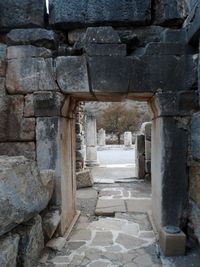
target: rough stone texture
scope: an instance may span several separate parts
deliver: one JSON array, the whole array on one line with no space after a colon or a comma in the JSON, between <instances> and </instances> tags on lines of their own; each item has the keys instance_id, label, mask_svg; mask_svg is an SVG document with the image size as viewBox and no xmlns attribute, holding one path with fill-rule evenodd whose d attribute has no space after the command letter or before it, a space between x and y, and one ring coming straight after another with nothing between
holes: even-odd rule
<instances>
[{"instance_id":1,"label":"rough stone texture","mask_svg":"<svg viewBox=\"0 0 200 267\"><path fill-rule=\"evenodd\" d=\"M7 46L4 44L0 44L0 77L3 76L5 76L6 70L6 50Z\"/></svg>"},{"instance_id":2,"label":"rough stone texture","mask_svg":"<svg viewBox=\"0 0 200 267\"><path fill-rule=\"evenodd\" d=\"M190 185L190 197L200 208L200 166L190 166L190 174L189 172L190 181L189 179Z\"/></svg>"},{"instance_id":3,"label":"rough stone texture","mask_svg":"<svg viewBox=\"0 0 200 267\"><path fill-rule=\"evenodd\" d=\"M49 48L51 49L56 48L56 34L52 31L44 29L39 29L35 28L37 29L15 29L10 31L7 35L7 44L10 45L32 45L44 47Z\"/></svg>"},{"instance_id":4,"label":"rough stone texture","mask_svg":"<svg viewBox=\"0 0 200 267\"><path fill-rule=\"evenodd\" d=\"M191 147L192 157L195 159L200 159L200 114L196 113L192 118L191 127Z\"/></svg>"},{"instance_id":5,"label":"rough stone texture","mask_svg":"<svg viewBox=\"0 0 200 267\"><path fill-rule=\"evenodd\" d=\"M87 55L90 56L126 56L127 52L126 49L126 45L124 44L87 44L84 49Z\"/></svg>"},{"instance_id":6,"label":"rough stone texture","mask_svg":"<svg viewBox=\"0 0 200 267\"><path fill-rule=\"evenodd\" d=\"M49 198L49 202L51 199L54 191L55 177L55 171L53 170L47 169L49 170L41 170L40 172L41 180L43 184L45 187L46 189L47 187Z\"/></svg>"},{"instance_id":7,"label":"rough stone texture","mask_svg":"<svg viewBox=\"0 0 200 267\"><path fill-rule=\"evenodd\" d=\"M18 247L19 239L20 239L18 235L16 234L11 235L11 233L0 238L0 266L4 267L15 267L17 262Z\"/></svg>"},{"instance_id":8,"label":"rough stone texture","mask_svg":"<svg viewBox=\"0 0 200 267\"><path fill-rule=\"evenodd\" d=\"M35 119L33 118L23 118L23 112L24 100L23 96L7 96L3 98L0 98L0 112L1 116L0 129L0 141L31 141L35 140Z\"/></svg>"},{"instance_id":9,"label":"rough stone texture","mask_svg":"<svg viewBox=\"0 0 200 267\"><path fill-rule=\"evenodd\" d=\"M85 41L86 43L99 44L120 44L121 42L120 38L117 32L112 27L108 26L106 27L88 27L86 31L85 37Z\"/></svg>"},{"instance_id":10,"label":"rough stone texture","mask_svg":"<svg viewBox=\"0 0 200 267\"><path fill-rule=\"evenodd\" d=\"M17 227L15 231L20 235L19 248L19 252L17 261L19 266L26 267L33 267L37 266L37 262L41 254L42 250L44 247L44 239L42 229L42 222L41 217L38 215L32 219L26 223L25 223L21 226Z\"/></svg>"},{"instance_id":11,"label":"rough stone texture","mask_svg":"<svg viewBox=\"0 0 200 267\"><path fill-rule=\"evenodd\" d=\"M66 239L61 237L59 237L57 238L51 239L46 245L46 247L50 248L55 251L61 251L64 246L66 242Z\"/></svg>"},{"instance_id":12,"label":"rough stone texture","mask_svg":"<svg viewBox=\"0 0 200 267\"><path fill-rule=\"evenodd\" d=\"M85 189L80 189L76 191L76 209L81 211L81 214L84 215L90 214L91 216L95 215L95 209L98 195L96 190L92 188L83 188Z\"/></svg>"},{"instance_id":13,"label":"rough stone texture","mask_svg":"<svg viewBox=\"0 0 200 267\"><path fill-rule=\"evenodd\" d=\"M6 78L6 85L7 89L10 94L26 94L38 91L52 91L57 90L57 86L54 80L51 70L48 66L47 62L42 58L24 58L18 59L9 60L8 63Z\"/></svg>"},{"instance_id":14,"label":"rough stone texture","mask_svg":"<svg viewBox=\"0 0 200 267\"><path fill-rule=\"evenodd\" d=\"M181 226L184 224L185 208L187 207L188 185L187 161L188 143L188 133L186 129L180 127L177 121L171 117L161 117L153 121L152 149L152 158L154 159L152 162L152 188L153 214L156 225L160 230L160 226L169 225ZM173 210L172 207L172 202L173 204Z\"/></svg>"},{"instance_id":15,"label":"rough stone texture","mask_svg":"<svg viewBox=\"0 0 200 267\"><path fill-rule=\"evenodd\" d=\"M112 25L132 25L140 23L141 24L145 24L149 22L151 18L151 2L148 0L142 1L136 0L132 0L128 2L124 0L116 2L117 1L109 1L101 0L95 3L91 0L85 1L83 0L79 1L75 0L71 1L66 0L60 1L56 0L50 0L50 24L54 26L58 26L65 29L79 25L83 26L91 24L99 25L103 25L107 24ZM73 11L76 10L76 12Z\"/></svg>"},{"instance_id":16,"label":"rough stone texture","mask_svg":"<svg viewBox=\"0 0 200 267\"><path fill-rule=\"evenodd\" d=\"M64 97L61 93L57 92L52 92L45 91L41 92L35 92L33 96L34 115L37 117L47 117L60 116L61 114L62 107L64 103Z\"/></svg>"},{"instance_id":17,"label":"rough stone texture","mask_svg":"<svg viewBox=\"0 0 200 267\"><path fill-rule=\"evenodd\" d=\"M22 156L26 157L26 158L31 160L35 160L36 156L35 149L35 143L33 142L2 142L4 143L0 143L0 155L15 156Z\"/></svg>"},{"instance_id":18,"label":"rough stone texture","mask_svg":"<svg viewBox=\"0 0 200 267\"><path fill-rule=\"evenodd\" d=\"M200 208L194 203L196 202L191 201L190 204L189 222L190 229L191 227L193 231L193 234L200 244Z\"/></svg>"},{"instance_id":19,"label":"rough stone texture","mask_svg":"<svg viewBox=\"0 0 200 267\"><path fill-rule=\"evenodd\" d=\"M48 118L45 117L41 118L37 118L36 131L36 142L37 140L36 146L37 160L39 169L42 170L53 169L54 171L56 167L56 163L55 160L58 152L57 149L57 144L58 126L59 128L58 122L58 118L54 117L50 117Z\"/></svg>"},{"instance_id":20,"label":"rough stone texture","mask_svg":"<svg viewBox=\"0 0 200 267\"><path fill-rule=\"evenodd\" d=\"M0 97L2 97L6 95L5 81L5 78L1 77L3 78L0 78Z\"/></svg>"},{"instance_id":21,"label":"rough stone texture","mask_svg":"<svg viewBox=\"0 0 200 267\"><path fill-rule=\"evenodd\" d=\"M0 171L1 175L0 186L0 224L1 226L0 231L0 235L4 234L13 228L17 225L29 219L36 214L42 210L47 206L48 200L48 196L47 189L43 186L39 175L38 170L34 162L30 161L23 157L14 157L0 156L0 164L1 168Z\"/></svg>"},{"instance_id":22,"label":"rough stone texture","mask_svg":"<svg viewBox=\"0 0 200 267\"><path fill-rule=\"evenodd\" d=\"M125 204L124 200L116 199L112 199L106 200L108 199L99 198L97 204L95 212L96 215L101 216L111 216L115 214L115 212L125 212L126 210Z\"/></svg>"},{"instance_id":23,"label":"rough stone texture","mask_svg":"<svg viewBox=\"0 0 200 267\"><path fill-rule=\"evenodd\" d=\"M8 60L13 59L28 58L33 57L37 57L48 58L52 56L52 54L51 50L47 49L43 47L36 47L32 45L20 45L18 46L9 46L7 49L7 58Z\"/></svg>"},{"instance_id":24,"label":"rough stone texture","mask_svg":"<svg viewBox=\"0 0 200 267\"><path fill-rule=\"evenodd\" d=\"M200 1L198 0L197 0L195 4L193 6L191 11L184 24L184 27L186 31L187 35L187 41L191 43L198 44L199 39L200 23L199 19L200 13Z\"/></svg>"},{"instance_id":25,"label":"rough stone texture","mask_svg":"<svg viewBox=\"0 0 200 267\"><path fill-rule=\"evenodd\" d=\"M56 60L56 73L58 84L62 92L67 94L72 93L84 93L84 92L88 93L89 91L88 77L86 61L85 57L78 57L72 56L74 57L58 57Z\"/></svg>"},{"instance_id":26,"label":"rough stone texture","mask_svg":"<svg viewBox=\"0 0 200 267\"><path fill-rule=\"evenodd\" d=\"M91 170L83 170L85 171L78 172L76 173L76 177L77 189L87 187L91 187L93 184L93 180L92 175L90 171Z\"/></svg>"},{"instance_id":27,"label":"rough stone texture","mask_svg":"<svg viewBox=\"0 0 200 267\"><path fill-rule=\"evenodd\" d=\"M44 22L45 1L41 0L9 0L7 1L1 1L0 6L1 13L0 16L0 25L1 31L3 31L15 28L19 28L34 27L43 26ZM29 13L27 16L27 9Z\"/></svg>"},{"instance_id":28,"label":"rough stone texture","mask_svg":"<svg viewBox=\"0 0 200 267\"><path fill-rule=\"evenodd\" d=\"M145 137L145 140L151 141L151 127L152 123L150 122L144 122L141 127L140 133L141 131L142 135L143 133Z\"/></svg>"},{"instance_id":29,"label":"rough stone texture","mask_svg":"<svg viewBox=\"0 0 200 267\"><path fill-rule=\"evenodd\" d=\"M187 14L187 8L186 1L184 0L175 0L170 2L167 0L156 0L154 8L155 8L155 19L154 23L160 25L180 25L183 21Z\"/></svg>"},{"instance_id":30,"label":"rough stone texture","mask_svg":"<svg viewBox=\"0 0 200 267\"><path fill-rule=\"evenodd\" d=\"M57 228L59 224L61 219L60 212L59 210L54 210L46 212L43 218L43 224L42 222L43 228L44 233L48 239L51 239Z\"/></svg>"}]
</instances>

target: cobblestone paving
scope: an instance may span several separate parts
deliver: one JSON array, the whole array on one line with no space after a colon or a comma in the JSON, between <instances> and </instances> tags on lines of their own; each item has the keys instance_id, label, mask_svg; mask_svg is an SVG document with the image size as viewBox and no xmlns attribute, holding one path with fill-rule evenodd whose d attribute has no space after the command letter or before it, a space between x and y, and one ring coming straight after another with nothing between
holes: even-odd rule
<instances>
[{"instance_id":1,"label":"cobblestone paving","mask_svg":"<svg viewBox=\"0 0 200 267\"><path fill-rule=\"evenodd\" d=\"M157 267L162 266L161 262L156 253L156 243L155 236L150 223L148 216L146 212L129 212L126 206L121 213L121 211L112 213L114 217L100 217L90 216L95 212L88 210L88 217L85 213L79 219L64 247L60 252L46 251L43 256L42 260L37 267L49 266L50 267L64 267L68 266L75 267L81 267L85 266L92 267L107 267L111 266L136 267ZM125 200L134 200L135 198L133 192L136 191L139 198L139 191L142 193L141 186L137 184L134 189L132 184L114 184L111 186L107 187L107 185L97 185L93 188L99 193L99 200L103 199L110 206L109 202L113 200L125 202ZM147 188L146 198L150 198L150 192ZM91 190L91 195L95 195L94 194ZM95 208L92 204L91 209ZM142 198L144 198L144 194L142 194ZM83 197L80 201L84 201Z\"/></svg>"}]
</instances>

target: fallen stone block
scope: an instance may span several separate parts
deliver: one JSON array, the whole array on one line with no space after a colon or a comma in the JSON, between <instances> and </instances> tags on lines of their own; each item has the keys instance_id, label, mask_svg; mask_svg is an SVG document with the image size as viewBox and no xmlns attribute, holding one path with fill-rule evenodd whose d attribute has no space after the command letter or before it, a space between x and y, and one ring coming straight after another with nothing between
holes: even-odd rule
<instances>
[{"instance_id":1,"label":"fallen stone block","mask_svg":"<svg viewBox=\"0 0 200 267\"><path fill-rule=\"evenodd\" d=\"M16 157L0 156L0 222L0 235L2 235L9 231L21 223L28 220L35 215L41 211L47 206L48 202L48 194L47 190L43 185L37 168L34 162L29 160L22 156Z\"/></svg>"},{"instance_id":2,"label":"fallen stone block","mask_svg":"<svg viewBox=\"0 0 200 267\"><path fill-rule=\"evenodd\" d=\"M56 230L57 229L61 219L60 211L58 210L54 210L52 211L48 211L43 217L43 230L45 234L49 241L50 238L51 239Z\"/></svg>"},{"instance_id":3,"label":"fallen stone block","mask_svg":"<svg viewBox=\"0 0 200 267\"><path fill-rule=\"evenodd\" d=\"M66 239L62 237L58 237L58 238L51 239L46 245L46 247L51 248L53 250L58 251L62 250L62 249L64 246L66 242Z\"/></svg>"},{"instance_id":4,"label":"fallen stone block","mask_svg":"<svg viewBox=\"0 0 200 267\"><path fill-rule=\"evenodd\" d=\"M19 239L20 239L19 235L15 234L9 234L0 238L0 266L3 267L16 267L17 261L18 249Z\"/></svg>"},{"instance_id":5,"label":"fallen stone block","mask_svg":"<svg viewBox=\"0 0 200 267\"><path fill-rule=\"evenodd\" d=\"M15 230L20 236L19 247L18 260L18 266L25 267L33 267L37 266L37 262L39 258L44 247L44 238L42 230L42 222L41 218L38 214L36 217L27 222L15 229Z\"/></svg>"},{"instance_id":6,"label":"fallen stone block","mask_svg":"<svg viewBox=\"0 0 200 267\"><path fill-rule=\"evenodd\" d=\"M91 172L90 170L86 170L84 171L78 172L76 173L76 177L77 189L87 187L92 187L93 183L94 183Z\"/></svg>"}]
</instances>

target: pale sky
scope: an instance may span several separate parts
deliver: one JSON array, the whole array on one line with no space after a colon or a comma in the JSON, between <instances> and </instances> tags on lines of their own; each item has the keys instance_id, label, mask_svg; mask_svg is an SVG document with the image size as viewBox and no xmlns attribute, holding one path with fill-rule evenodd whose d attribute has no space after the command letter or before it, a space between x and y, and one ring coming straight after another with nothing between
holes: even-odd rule
<instances>
[{"instance_id":1,"label":"pale sky","mask_svg":"<svg viewBox=\"0 0 200 267\"><path fill-rule=\"evenodd\" d=\"M47 13L49 14L49 0L46 0Z\"/></svg>"}]
</instances>

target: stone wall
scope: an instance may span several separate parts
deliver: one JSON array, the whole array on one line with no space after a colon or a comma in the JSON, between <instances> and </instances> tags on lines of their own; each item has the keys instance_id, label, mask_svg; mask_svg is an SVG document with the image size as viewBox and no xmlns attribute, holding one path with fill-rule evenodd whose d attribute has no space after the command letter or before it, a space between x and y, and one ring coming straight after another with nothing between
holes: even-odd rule
<instances>
[{"instance_id":1,"label":"stone wall","mask_svg":"<svg viewBox=\"0 0 200 267\"><path fill-rule=\"evenodd\" d=\"M152 1L148 0L114 1L101 0L97 2L86 0L50 0L50 14L46 14L45 1L41 0L0 0L0 154L10 156L24 156L35 161L40 171L52 169L55 173L55 188L50 202L59 210L60 221L57 232L62 235L70 225L75 213L75 112L78 101L120 101L126 99L144 100L150 102L153 118L152 153L155 164L152 165L153 215L158 228L169 223L185 230L189 219L189 233L199 240L199 194L198 190L199 170L199 138L198 63L199 52L198 45L200 25L199 19L200 1L173 0L169 5L169 0ZM6 239L1 242L1 248L6 254L11 266L16 266L16 250L24 241L21 230L13 234L11 224L6 228ZM36 213L24 220L33 220L28 229L32 234L40 228L40 218L37 214L41 211L36 204ZM22 250L22 262L20 266L32 264L32 256L25 257ZM188 196L188 184L190 184L190 196ZM11 243L9 251L5 248ZM40 207L45 209L45 204ZM7 234L11 230L11 235Z\"/></svg>"}]
</instances>

